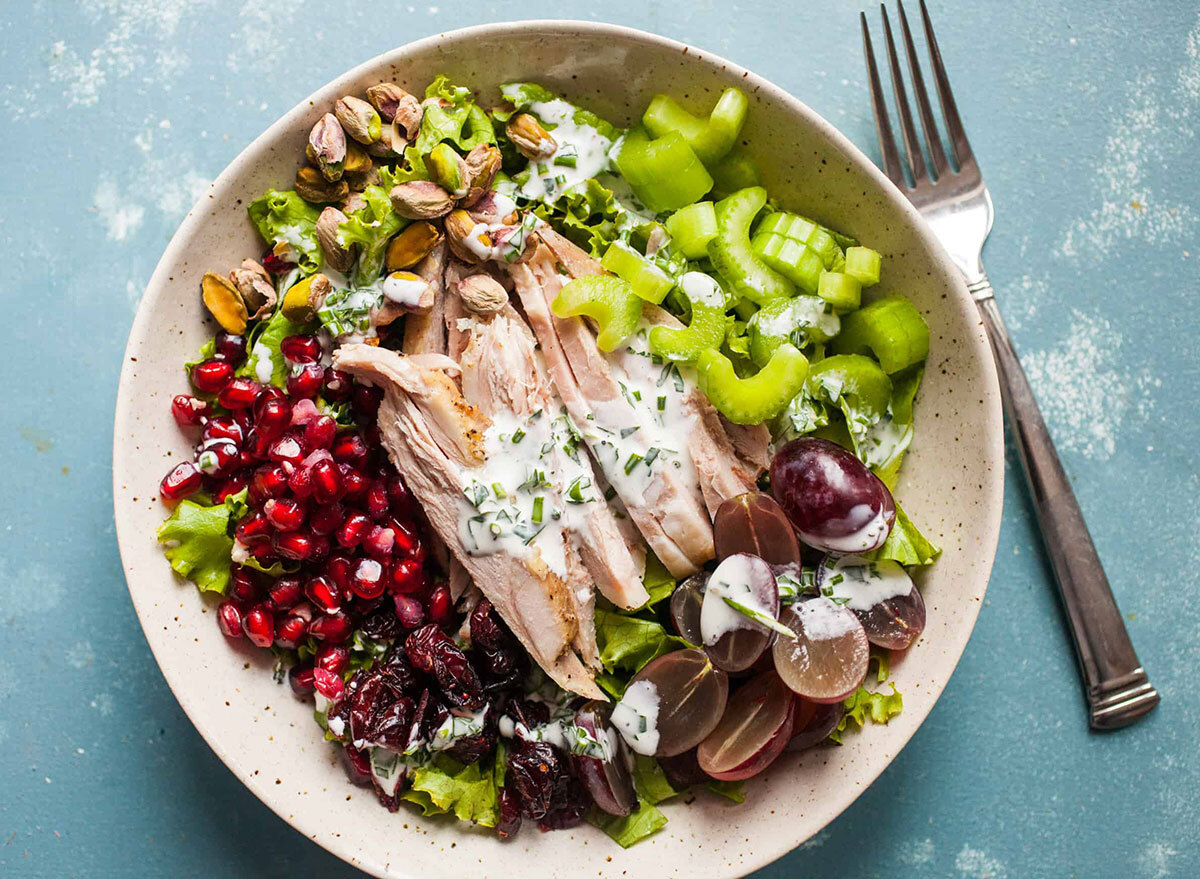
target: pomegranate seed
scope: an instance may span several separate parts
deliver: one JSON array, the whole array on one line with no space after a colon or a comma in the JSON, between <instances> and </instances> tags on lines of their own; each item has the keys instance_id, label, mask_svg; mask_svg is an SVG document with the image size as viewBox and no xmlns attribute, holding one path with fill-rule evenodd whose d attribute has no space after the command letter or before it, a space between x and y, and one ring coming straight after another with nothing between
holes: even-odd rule
<instances>
[{"instance_id":1,"label":"pomegranate seed","mask_svg":"<svg viewBox=\"0 0 1200 879\"><path fill-rule=\"evenodd\" d=\"M395 595L393 598L396 615L402 625L407 629L414 629L423 624L425 617L424 608L420 601L408 595Z\"/></svg>"},{"instance_id":2,"label":"pomegranate seed","mask_svg":"<svg viewBox=\"0 0 1200 879\"><path fill-rule=\"evenodd\" d=\"M290 614L283 617L276 626L276 638L275 643L279 646L291 649L295 649L307 633L308 621L303 617L298 615Z\"/></svg>"},{"instance_id":3,"label":"pomegranate seed","mask_svg":"<svg viewBox=\"0 0 1200 879\"><path fill-rule=\"evenodd\" d=\"M353 405L357 414L363 416L364 420L374 419L384 396L382 388L359 384L354 387L353 400Z\"/></svg>"},{"instance_id":4,"label":"pomegranate seed","mask_svg":"<svg viewBox=\"0 0 1200 879\"><path fill-rule=\"evenodd\" d=\"M383 450L382 445L382 436L381 432L376 425L372 424L363 431L364 440L367 444L368 448L380 453L382 457L386 458L386 455L382 455Z\"/></svg>"},{"instance_id":5,"label":"pomegranate seed","mask_svg":"<svg viewBox=\"0 0 1200 879\"><path fill-rule=\"evenodd\" d=\"M230 584L228 588L228 593L230 597L246 603L254 601L258 598L259 592L257 581L252 570L236 563L230 565Z\"/></svg>"},{"instance_id":6,"label":"pomegranate seed","mask_svg":"<svg viewBox=\"0 0 1200 879\"><path fill-rule=\"evenodd\" d=\"M189 395L181 394L175 396L172 401L171 410L176 421L180 427L191 427L203 425L211 415L211 406L205 401Z\"/></svg>"},{"instance_id":7,"label":"pomegranate seed","mask_svg":"<svg viewBox=\"0 0 1200 879\"><path fill-rule=\"evenodd\" d=\"M269 604L277 611L287 611L298 605L304 596L302 584L297 577L285 576L276 579L268 589Z\"/></svg>"},{"instance_id":8,"label":"pomegranate seed","mask_svg":"<svg viewBox=\"0 0 1200 879\"><path fill-rule=\"evenodd\" d=\"M314 665L340 676L348 665L349 659L349 651L346 647L339 645L327 645L320 648L314 658Z\"/></svg>"},{"instance_id":9,"label":"pomegranate seed","mask_svg":"<svg viewBox=\"0 0 1200 879\"><path fill-rule=\"evenodd\" d=\"M191 379L194 386L203 393L216 394L234 377L234 366L228 362L220 360L210 359L193 366L191 373Z\"/></svg>"},{"instance_id":10,"label":"pomegranate seed","mask_svg":"<svg viewBox=\"0 0 1200 879\"><path fill-rule=\"evenodd\" d=\"M385 484L380 480L375 480L368 487L364 502L367 513L374 519L384 518L389 512L389 500Z\"/></svg>"},{"instance_id":11,"label":"pomegranate seed","mask_svg":"<svg viewBox=\"0 0 1200 879\"><path fill-rule=\"evenodd\" d=\"M391 556L396 540L395 532L391 528L377 525L372 527L363 540L363 550L374 559L385 560Z\"/></svg>"},{"instance_id":12,"label":"pomegranate seed","mask_svg":"<svg viewBox=\"0 0 1200 879\"><path fill-rule=\"evenodd\" d=\"M323 352L320 342L316 336L311 334L301 334L286 337L281 341L280 350L285 359L293 363L304 364L318 362Z\"/></svg>"},{"instance_id":13,"label":"pomegranate seed","mask_svg":"<svg viewBox=\"0 0 1200 879\"><path fill-rule=\"evenodd\" d=\"M271 611L268 606L261 604L250 609L243 619L243 627L247 636L252 643L259 647L270 647L274 642L274 621Z\"/></svg>"},{"instance_id":14,"label":"pomegranate seed","mask_svg":"<svg viewBox=\"0 0 1200 879\"><path fill-rule=\"evenodd\" d=\"M304 505L292 498L283 497L268 499L263 506L263 512L270 524L280 532L292 532L297 530L303 525L306 515L306 509Z\"/></svg>"},{"instance_id":15,"label":"pomegranate seed","mask_svg":"<svg viewBox=\"0 0 1200 879\"><path fill-rule=\"evenodd\" d=\"M336 533L337 542L344 547L351 548L359 544L365 537L372 526L370 519L361 512L351 512Z\"/></svg>"},{"instance_id":16,"label":"pomegranate seed","mask_svg":"<svg viewBox=\"0 0 1200 879\"><path fill-rule=\"evenodd\" d=\"M227 409L234 410L249 410L258 394L260 386L256 381L242 377L235 377L222 388L218 395L218 402Z\"/></svg>"},{"instance_id":17,"label":"pomegranate seed","mask_svg":"<svg viewBox=\"0 0 1200 879\"><path fill-rule=\"evenodd\" d=\"M441 584L433 589L427 601L428 612L431 621L441 626L447 625L453 619L453 606L451 597L448 587Z\"/></svg>"},{"instance_id":18,"label":"pomegranate seed","mask_svg":"<svg viewBox=\"0 0 1200 879\"><path fill-rule=\"evenodd\" d=\"M248 551L259 563L265 567L269 567L277 561L273 548L269 541L257 543L248 547Z\"/></svg>"},{"instance_id":19,"label":"pomegranate seed","mask_svg":"<svg viewBox=\"0 0 1200 879\"><path fill-rule=\"evenodd\" d=\"M391 567L389 585L389 591L394 594L403 595L411 595L421 592L424 587L424 578L421 564L413 559L399 559L394 561Z\"/></svg>"},{"instance_id":20,"label":"pomegranate seed","mask_svg":"<svg viewBox=\"0 0 1200 879\"><path fill-rule=\"evenodd\" d=\"M255 415L255 427L258 434L273 439L283 435L291 424L292 414L292 407L286 400L272 397L260 406L255 405L258 410Z\"/></svg>"},{"instance_id":21,"label":"pomegranate seed","mask_svg":"<svg viewBox=\"0 0 1200 879\"><path fill-rule=\"evenodd\" d=\"M178 500L189 496L199 490L203 481L201 472L191 462L182 462L174 467L163 479L160 484L160 495L167 500Z\"/></svg>"},{"instance_id":22,"label":"pomegranate seed","mask_svg":"<svg viewBox=\"0 0 1200 879\"><path fill-rule=\"evenodd\" d=\"M261 467L256 471L250 485L249 495L252 502L260 504L270 498L277 498L283 496L288 488L288 477L282 466L275 464L269 464Z\"/></svg>"},{"instance_id":23,"label":"pomegranate seed","mask_svg":"<svg viewBox=\"0 0 1200 879\"><path fill-rule=\"evenodd\" d=\"M261 414L266 404L272 400L278 400L287 401L285 392L280 388L276 386L267 384L262 386L252 408L252 414L257 419Z\"/></svg>"},{"instance_id":24,"label":"pomegranate seed","mask_svg":"<svg viewBox=\"0 0 1200 879\"><path fill-rule=\"evenodd\" d=\"M353 388L353 381L350 374L332 367L327 367L324 373L323 388L323 397L330 402L340 402L350 398Z\"/></svg>"},{"instance_id":25,"label":"pomegranate seed","mask_svg":"<svg viewBox=\"0 0 1200 879\"><path fill-rule=\"evenodd\" d=\"M202 442L219 439L226 439L240 445L244 439L244 430L233 418L225 416L211 418L207 423L201 436Z\"/></svg>"},{"instance_id":26,"label":"pomegranate seed","mask_svg":"<svg viewBox=\"0 0 1200 879\"><path fill-rule=\"evenodd\" d=\"M350 584L353 567L353 563L347 556L339 554L331 557L326 564L325 573L338 594L348 600L352 595Z\"/></svg>"},{"instance_id":27,"label":"pomegranate seed","mask_svg":"<svg viewBox=\"0 0 1200 879\"><path fill-rule=\"evenodd\" d=\"M268 458L273 461L280 462L289 462L295 464L299 463L303 457L303 451L300 443L293 435L285 435L272 442L268 449Z\"/></svg>"},{"instance_id":28,"label":"pomegranate seed","mask_svg":"<svg viewBox=\"0 0 1200 879\"><path fill-rule=\"evenodd\" d=\"M321 695L330 700L337 700L343 695L345 687L344 681L339 675L322 668L314 667L314 684L316 689Z\"/></svg>"},{"instance_id":29,"label":"pomegranate seed","mask_svg":"<svg viewBox=\"0 0 1200 879\"><path fill-rule=\"evenodd\" d=\"M313 562L321 562L328 558L331 548L331 544L327 536L314 534L311 537L311 547L309 560Z\"/></svg>"},{"instance_id":30,"label":"pomegranate seed","mask_svg":"<svg viewBox=\"0 0 1200 879\"><path fill-rule=\"evenodd\" d=\"M339 504L317 505L309 514L309 524L315 535L329 536L339 528L345 517L345 512Z\"/></svg>"},{"instance_id":31,"label":"pomegranate seed","mask_svg":"<svg viewBox=\"0 0 1200 879\"><path fill-rule=\"evenodd\" d=\"M423 547L415 529L397 519L392 519L389 524L395 535L395 543L394 554L401 557L423 561Z\"/></svg>"},{"instance_id":32,"label":"pomegranate seed","mask_svg":"<svg viewBox=\"0 0 1200 879\"><path fill-rule=\"evenodd\" d=\"M238 447L233 441L224 439L208 440L198 449L196 457L196 466L203 474L211 476L218 476L227 472L240 463L240 451Z\"/></svg>"},{"instance_id":33,"label":"pomegranate seed","mask_svg":"<svg viewBox=\"0 0 1200 879\"><path fill-rule=\"evenodd\" d=\"M275 254L272 249L268 249L259 260L260 263L269 274L285 274L295 268L295 264L283 259Z\"/></svg>"},{"instance_id":34,"label":"pomegranate seed","mask_svg":"<svg viewBox=\"0 0 1200 879\"><path fill-rule=\"evenodd\" d=\"M217 619L219 628L226 637L237 639L243 636L242 614L237 604L231 600L224 600L217 606Z\"/></svg>"},{"instance_id":35,"label":"pomegranate seed","mask_svg":"<svg viewBox=\"0 0 1200 879\"><path fill-rule=\"evenodd\" d=\"M312 399L300 399L293 402L293 410L292 425L299 427L306 425L312 420L323 414Z\"/></svg>"},{"instance_id":36,"label":"pomegranate seed","mask_svg":"<svg viewBox=\"0 0 1200 879\"><path fill-rule=\"evenodd\" d=\"M318 639L330 643L341 643L349 638L353 630L353 624L349 616L343 613L336 613L315 618L309 625L309 634Z\"/></svg>"},{"instance_id":37,"label":"pomegranate seed","mask_svg":"<svg viewBox=\"0 0 1200 879\"><path fill-rule=\"evenodd\" d=\"M304 438L304 445L308 450L326 449L330 448L336 436L337 430L337 423L333 418L327 415L321 415L306 424Z\"/></svg>"},{"instance_id":38,"label":"pomegranate seed","mask_svg":"<svg viewBox=\"0 0 1200 879\"><path fill-rule=\"evenodd\" d=\"M344 496L348 498L357 498L362 496L365 492L369 484L367 479L363 474L347 465L342 465L341 469Z\"/></svg>"},{"instance_id":39,"label":"pomegranate seed","mask_svg":"<svg viewBox=\"0 0 1200 879\"><path fill-rule=\"evenodd\" d=\"M309 363L301 366L288 376L286 384L288 396L295 400L302 399L311 399L317 396L323 385L324 369L318 363Z\"/></svg>"},{"instance_id":40,"label":"pomegranate seed","mask_svg":"<svg viewBox=\"0 0 1200 879\"><path fill-rule=\"evenodd\" d=\"M290 489L297 497L306 498L311 494L312 489L311 474L311 470L306 467L300 466L291 473L288 480L288 484Z\"/></svg>"},{"instance_id":41,"label":"pomegranate seed","mask_svg":"<svg viewBox=\"0 0 1200 879\"><path fill-rule=\"evenodd\" d=\"M381 595L385 587L385 568L380 562L374 559L365 558L359 560L353 570L350 582L351 589L355 595L365 599L371 599Z\"/></svg>"},{"instance_id":42,"label":"pomegranate seed","mask_svg":"<svg viewBox=\"0 0 1200 879\"><path fill-rule=\"evenodd\" d=\"M320 503L329 504L341 497L344 489L341 472L338 466L331 460L320 460L313 465L310 472L313 498Z\"/></svg>"},{"instance_id":43,"label":"pomegranate seed","mask_svg":"<svg viewBox=\"0 0 1200 879\"><path fill-rule=\"evenodd\" d=\"M298 696L303 697L311 695L315 691L314 674L314 668L310 666L302 666L298 664L292 666L288 673L289 683L294 693Z\"/></svg>"},{"instance_id":44,"label":"pomegranate seed","mask_svg":"<svg viewBox=\"0 0 1200 879\"><path fill-rule=\"evenodd\" d=\"M227 478L213 491L212 495L214 502L218 504L224 503L226 499L240 492L247 487L247 476L241 473L237 473ZM241 455L237 464L242 464Z\"/></svg>"},{"instance_id":45,"label":"pomegranate seed","mask_svg":"<svg viewBox=\"0 0 1200 879\"><path fill-rule=\"evenodd\" d=\"M340 462L347 463L358 463L364 461L368 454L369 450L361 435L354 433L347 433L338 437L334 442L331 449L333 457Z\"/></svg>"},{"instance_id":46,"label":"pomegranate seed","mask_svg":"<svg viewBox=\"0 0 1200 879\"><path fill-rule=\"evenodd\" d=\"M247 434L243 451L257 463L266 459L272 442L272 437L261 435L260 436L256 429L251 429Z\"/></svg>"},{"instance_id":47,"label":"pomegranate seed","mask_svg":"<svg viewBox=\"0 0 1200 879\"><path fill-rule=\"evenodd\" d=\"M277 554L285 558L298 561L303 561L309 558L313 552L314 537L310 532L302 531L290 531L292 532L277 533L272 538L272 547Z\"/></svg>"},{"instance_id":48,"label":"pomegranate seed","mask_svg":"<svg viewBox=\"0 0 1200 879\"><path fill-rule=\"evenodd\" d=\"M231 416L245 434L249 432L253 426L253 416L250 408L235 409L231 412Z\"/></svg>"},{"instance_id":49,"label":"pomegranate seed","mask_svg":"<svg viewBox=\"0 0 1200 879\"><path fill-rule=\"evenodd\" d=\"M392 474L385 481L393 512L398 515L402 515L410 513L414 505L412 496L403 480L397 475Z\"/></svg>"},{"instance_id":50,"label":"pomegranate seed","mask_svg":"<svg viewBox=\"0 0 1200 879\"><path fill-rule=\"evenodd\" d=\"M325 613L335 613L340 610L342 601L341 592L329 579L323 576L318 575L308 579L304 590L306 597L320 610Z\"/></svg>"},{"instance_id":51,"label":"pomegranate seed","mask_svg":"<svg viewBox=\"0 0 1200 879\"><path fill-rule=\"evenodd\" d=\"M244 545L249 546L269 539L271 532L271 527L265 516L260 512L254 512L243 519L238 525L235 532L238 541Z\"/></svg>"},{"instance_id":52,"label":"pomegranate seed","mask_svg":"<svg viewBox=\"0 0 1200 879\"><path fill-rule=\"evenodd\" d=\"M246 341L242 335L234 334L223 330L217 333L214 339L214 350L217 357L236 366L243 362L246 356Z\"/></svg>"}]
</instances>

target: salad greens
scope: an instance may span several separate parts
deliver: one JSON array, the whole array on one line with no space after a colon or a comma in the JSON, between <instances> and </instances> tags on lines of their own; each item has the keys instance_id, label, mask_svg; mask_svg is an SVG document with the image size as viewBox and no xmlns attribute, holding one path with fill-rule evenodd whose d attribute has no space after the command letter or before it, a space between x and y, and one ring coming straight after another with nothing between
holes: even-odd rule
<instances>
[{"instance_id":1,"label":"salad greens","mask_svg":"<svg viewBox=\"0 0 1200 879\"><path fill-rule=\"evenodd\" d=\"M302 199L295 191L269 190L264 196L252 202L248 207L248 213L263 239L273 246L282 245L304 272L309 273L321 270L324 260L316 232L316 223L321 210Z\"/></svg>"},{"instance_id":2,"label":"salad greens","mask_svg":"<svg viewBox=\"0 0 1200 879\"><path fill-rule=\"evenodd\" d=\"M247 492L244 490L219 504L203 505L188 499L182 500L171 515L159 528L157 534L159 542L165 545L165 554L172 567L179 575L192 581L200 590L224 594L230 580L230 558L234 543L231 533L234 526L246 509L245 501Z\"/></svg>"}]
</instances>

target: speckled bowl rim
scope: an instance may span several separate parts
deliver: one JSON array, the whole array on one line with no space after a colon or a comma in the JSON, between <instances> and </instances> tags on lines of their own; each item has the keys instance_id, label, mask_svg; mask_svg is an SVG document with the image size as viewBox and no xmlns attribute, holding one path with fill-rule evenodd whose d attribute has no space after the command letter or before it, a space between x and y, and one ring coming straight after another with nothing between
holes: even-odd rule
<instances>
[{"instance_id":1,"label":"speckled bowl rim","mask_svg":"<svg viewBox=\"0 0 1200 879\"><path fill-rule=\"evenodd\" d=\"M130 364L152 327L148 303L169 289L167 279L193 229L209 218L199 207L215 193L235 184L243 169L286 132L291 131L316 102L330 102L342 93L343 84L355 83L371 70L399 63L406 55L448 42L518 34L529 29L561 35L598 35L627 43L639 43L691 54L696 61L740 75L749 88L761 91L788 107L805 124L815 127L867 176L910 224L930 256L952 282L956 297L971 302L958 272L924 220L889 179L854 144L811 108L773 83L720 56L656 34L614 24L563 19L536 19L478 25L432 35L373 57L317 89L252 141L216 178L176 231L155 269L131 329L118 388L114 432L114 513L123 569L129 570L129 555L135 551L122 524L123 507L119 487L123 449L122 436L128 436L136 418L137 406L128 392L132 372ZM708 879L744 876L780 858L819 832L854 802L892 762L931 711L957 665L976 622L995 557L1003 502L1004 451L999 388L992 354L982 332L961 341L967 346L966 357L979 361L987 391L983 402L995 431L985 438L986 470L981 490L984 505L980 515L988 517L979 550L987 554L986 563L975 568L980 582L965 590L979 599L970 603L968 630L943 679L935 683L935 698L904 739L896 743L890 759L827 801L822 823L801 839L780 834L757 841L754 852L736 865L715 859ZM342 840L322 838L312 817L289 814L288 798L265 780L255 777L211 730L180 684L187 671L174 667L145 621L149 603L126 577L131 598L153 654L178 703L212 750L263 803L298 831L352 865L378 876L410 876L394 865L379 863Z\"/></svg>"}]
</instances>

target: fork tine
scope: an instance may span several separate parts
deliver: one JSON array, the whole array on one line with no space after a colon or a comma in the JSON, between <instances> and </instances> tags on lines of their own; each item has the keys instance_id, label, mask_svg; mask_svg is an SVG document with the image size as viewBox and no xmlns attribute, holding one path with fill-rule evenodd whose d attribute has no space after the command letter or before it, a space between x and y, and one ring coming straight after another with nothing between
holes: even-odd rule
<instances>
[{"instance_id":1,"label":"fork tine","mask_svg":"<svg viewBox=\"0 0 1200 879\"><path fill-rule=\"evenodd\" d=\"M959 115L925 1L919 0L926 41L930 52L935 82L955 159L960 167L972 160L972 151Z\"/></svg>"},{"instance_id":2,"label":"fork tine","mask_svg":"<svg viewBox=\"0 0 1200 879\"><path fill-rule=\"evenodd\" d=\"M901 29L909 68L912 79L912 89L917 105L925 140L936 176L940 179L948 170L948 164L938 131L923 79L912 36L903 5L902 0L898 0L898 7Z\"/></svg>"},{"instance_id":3,"label":"fork tine","mask_svg":"<svg viewBox=\"0 0 1200 879\"><path fill-rule=\"evenodd\" d=\"M883 22L887 52L899 122L910 167L916 186L929 178L915 130L907 97L886 6L881 3L880 10Z\"/></svg>"},{"instance_id":4,"label":"fork tine","mask_svg":"<svg viewBox=\"0 0 1200 879\"><path fill-rule=\"evenodd\" d=\"M877 134L879 139L885 175L901 190L907 187L895 142L880 81L865 13L860 13L865 59L867 64L871 102Z\"/></svg>"}]
</instances>

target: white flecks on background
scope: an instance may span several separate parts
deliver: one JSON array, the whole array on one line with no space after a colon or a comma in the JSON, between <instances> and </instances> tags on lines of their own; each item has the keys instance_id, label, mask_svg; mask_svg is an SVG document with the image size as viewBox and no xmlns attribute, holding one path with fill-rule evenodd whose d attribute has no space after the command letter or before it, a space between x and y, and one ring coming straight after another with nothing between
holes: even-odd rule
<instances>
[{"instance_id":1,"label":"white flecks on background","mask_svg":"<svg viewBox=\"0 0 1200 879\"><path fill-rule=\"evenodd\" d=\"M238 34L231 39L232 47L227 58L227 67L234 72L252 72L269 73L279 66L288 55L300 51L295 41L296 31L292 26L299 6L290 0L247 0L238 14L243 22Z\"/></svg>"},{"instance_id":2,"label":"white flecks on background","mask_svg":"<svg viewBox=\"0 0 1200 879\"><path fill-rule=\"evenodd\" d=\"M116 706L115 701L112 695L106 692L103 692L96 695L89 704L92 708L97 710L103 716L110 716L114 711Z\"/></svg>"},{"instance_id":3,"label":"white flecks on background","mask_svg":"<svg viewBox=\"0 0 1200 879\"><path fill-rule=\"evenodd\" d=\"M0 617L17 617L48 612L58 607L62 600L65 590L59 575L43 563L35 561L27 564L15 571L8 568L6 564L0 563Z\"/></svg>"},{"instance_id":4,"label":"white flecks on background","mask_svg":"<svg viewBox=\"0 0 1200 879\"><path fill-rule=\"evenodd\" d=\"M966 879L1006 879L1007 871L1003 863L988 855L985 851L973 848L965 843L955 858L955 868Z\"/></svg>"},{"instance_id":5,"label":"white flecks on background","mask_svg":"<svg viewBox=\"0 0 1200 879\"><path fill-rule=\"evenodd\" d=\"M1185 50L1187 59L1180 69L1178 78L1180 90L1188 97L1196 101L1200 101L1200 15L1196 24L1187 36Z\"/></svg>"},{"instance_id":6,"label":"white flecks on background","mask_svg":"<svg viewBox=\"0 0 1200 879\"><path fill-rule=\"evenodd\" d=\"M94 662L94 652L91 643L85 640L76 643L65 650L64 657L68 665L76 669L82 669L90 665Z\"/></svg>"},{"instance_id":7,"label":"white flecks on background","mask_svg":"<svg viewBox=\"0 0 1200 879\"><path fill-rule=\"evenodd\" d=\"M798 850L808 850L822 847L830 837L831 833L831 829L827 828L812 837L800 846Z\"/></svg>"},{"instance_id":8,"label":"white flecks on background","mask_svg":"<svg viewBox=\"0 0 1200 879\"><path fill-rule=\"evenodd\" d=\"M107 177L100 180L93 197L93 207L106 227L106 233L109 240L122 241L139 228L144 219L145 209L142 205L131 202L122 194L113 180Z\"/></svg>"},{"instance_id":9,"label":"white flecks on background","mask_svg":"<svg viewBox=\"0 0 1200 879\"><path fill-rule=\"evenodd\" d=\"M1137 414L1144 415L1152 404L1147 392L1158 381L1145 372L1133 377L1119 371L1123 339L1108 320L1073 310L1071 323L1065 339L1054 349L1028 354L1022 361L1041 407L1060 447L1094 459L1107 459L1115 453L1118 431L1135 397Z\"/></svg>"},{"instance_id":10,"label":"white flecks on background","mask_svg":"<svg viewBox=\"0 0 1200 879\"><path fill-rule=\"evenodd\" d=\"M936 852L935 845L931 838L926 839L905 841L900 844L897 857L904 864L911 866L918 866L932 863Z\"/></svg>"},{"instance_id":11,"label":"white flecks on background","mask_svg":"<svg viewBox=\"0 0 1200 879\"><path fill-rule=\"evenodd\" d=\"M144 290L144 284L140 284L132 280L127 280L125 289L128 301L131 309L135 310L140 303Z\"/></svg>"},{"instance_id":12,"label":"white flecks on background","mask_svg":"<svg viewBox=\"0 0 1200 879\"><path fill-rule=\"evenodd\" d=\"M1140 849L1137 860L1141 875L1149 879L1164 879L1172 875L1171 862L1178 853L1174 847L1167 843L1159 841L1152 841L1147 843Z\"/></svg>"},{"instance_id":13,"label":"white flecks on background","mask_svg":"<svg viewBox=\"0 0 1200 879\"><path fill-rule=\"evenodd\" d=\"M72 49L66 46L65 41L59 40L51 46L48 59L49 80L63 85L63 97L68 107L85 107L96 103L106 79L99 50L94 50L89 59L85 61Z\"/></svg>"}]
</instances>

